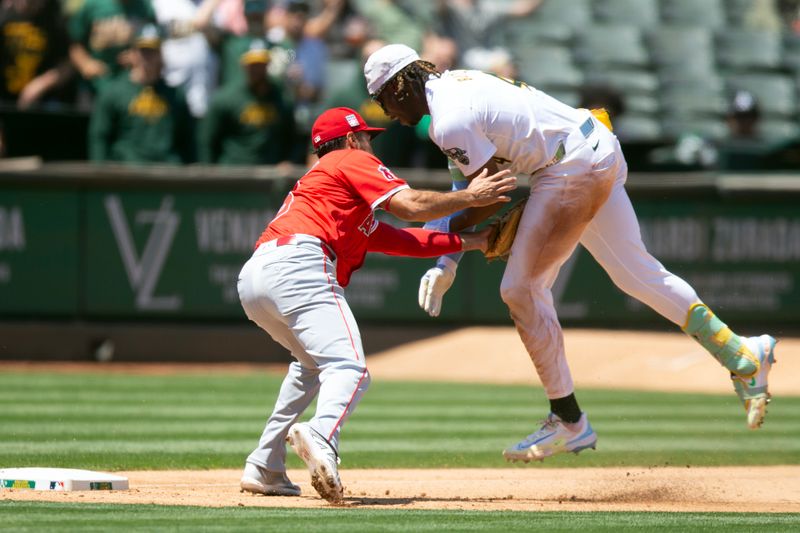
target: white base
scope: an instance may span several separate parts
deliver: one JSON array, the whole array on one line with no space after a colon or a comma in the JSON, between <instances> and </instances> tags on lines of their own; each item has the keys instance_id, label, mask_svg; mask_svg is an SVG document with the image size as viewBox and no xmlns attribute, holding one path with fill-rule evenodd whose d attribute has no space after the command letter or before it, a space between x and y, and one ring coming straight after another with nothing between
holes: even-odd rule
<instances>
[{"instance_id":1,"label":"white base","mask_svg":"<svg viewBox=\"0 0 800 533\"><path fill-rule=\"evenodd\" d=\"M129 484L127 478L106 473L86 470L57 468L11 468L7 469L0 469L0 489L25 489L59 491L106 490L129 490Z\"/></svg>"}]
</instances>

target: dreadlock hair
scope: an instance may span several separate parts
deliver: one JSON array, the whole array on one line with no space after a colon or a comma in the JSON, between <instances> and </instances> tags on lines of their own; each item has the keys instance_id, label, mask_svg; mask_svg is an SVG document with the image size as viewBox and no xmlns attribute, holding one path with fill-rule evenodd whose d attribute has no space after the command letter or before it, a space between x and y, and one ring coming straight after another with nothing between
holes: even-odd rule
<instances>
[{"instance_id":1,"label":"dreadlock hair","mask_svg":"<svg viewBox=\"0 0 800 533\"><path fill-rule=\"evenodd\" d=\"M432 63L422 60L416 60L398 72L394 78L396 87L393 93L394 98L399 102L404 101L411 93L424 94L424 90L425 84L431 76L440 77L441 74Z\"/></svg>"},{"instance_id":2,"label":"dreadlock hair","mask_svg":"<svg viewBox=\"0 0 800 533\"><path fill-rule=\"evenodd\" d=\"M328 153L336 150L343 149L346 145L347 135L338 137L331 140L327 141L319 146L314 152L319 158L321 158Z\"/></svg>"}]
</instances>

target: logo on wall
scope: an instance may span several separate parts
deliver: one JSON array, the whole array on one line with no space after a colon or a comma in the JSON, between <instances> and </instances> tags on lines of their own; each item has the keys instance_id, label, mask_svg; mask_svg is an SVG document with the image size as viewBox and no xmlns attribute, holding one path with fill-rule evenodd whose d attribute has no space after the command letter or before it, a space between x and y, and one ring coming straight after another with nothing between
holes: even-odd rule
<instances>
[{"instance_id":1,"label":"logo on wall","mask_svg":"<svg viewBox=\"0 0 800 533\"><path fill-rule=\"evenodd\" d=\"M141 254L137 252L129 224L119 197L115 195L109 195L103 201L120 253L130 285L136 296L135 301L137 309L148 310L168 311L180 309L182 302L178 295L166 296L158 296L154 294L160 276L180 222L180 215L172 209L174 201L172 196L165 196L157 210L147 209L139 210L135 213L134 222L135 226L151 225L151 230Z\"/></svg>"}]
</instances>

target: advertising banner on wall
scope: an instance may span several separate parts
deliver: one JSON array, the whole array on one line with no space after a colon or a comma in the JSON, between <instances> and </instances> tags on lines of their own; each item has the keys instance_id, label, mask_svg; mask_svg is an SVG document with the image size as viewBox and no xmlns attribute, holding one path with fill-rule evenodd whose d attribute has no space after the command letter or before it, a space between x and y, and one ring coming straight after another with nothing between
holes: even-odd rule
<instances>
[{"instance_id":1,"label":"advertising banner on wall","mask_svg":"<svg viewBox=\"0 0 800 533\"><path fill-rule=\"evenodd\" d=\"M79 236L79 209L77 193L70 191L43 191L16 189L2 189L0 193L0 313L32 318L60 315L74 315L78 314L79 290L79 258L81 251Z\"/></svg>"},{"instance_id":2,"label":"advertising banner on wall","mask_svg":"<svg viewBox=\"0 0 800 533\"><path fill-rule=\"evenodd\" d=\"M644 200L635 202L643 238L648 250L672 272L690 283L702 299L729 320L754 318L787 322L800 321L800 211L791 201L747 204L695 200L688 202L677 199L661 201ZM623 326L631 324L659 323L662 319L642 303L619 290L586 250L579 246L563 267L552 289L553 299L561 321ZM370 257L362 270L353 276L353 286L348 292L356 315L406 319L425 319L426 315L416 307L416 289L421 275L434 264L434 260L411 260L403 264L392 258ZM505 263L498 261L488 265L480 254L470 253L462 260L455 283L445 297L441 319L486 322L510 323L508 312L500 297L499 290Z\"/></svg>"},{"instance_id":3,"label":"advertising banner on wall","mask_svg":"<svg viewBox=\"0 0 800 533\"><path fill-rule=\"evenodd\" d=\"M186 192L94 191L87 195L86 213L87 225L87 252L86 311L91 316L205 318L235 318L244 316L239 303L236 282L241 267L252 253L254 244L274 213L279 201L268 194L204 192Z\"/></svg>"},{"instance_id":4,"label":"advertising banner on wall","mask_svg":"<svg viewBox=\"0 0 800 533\"><path fill-rule=\"evenodd\" d=\"M0 189L0 315L13 318L50 317L87 320L100 319L245 320L235 287L239 271L251 254L256 240L281 203L288 187L190 188L99 187L58 190L22 186ZM726 198L713 195L688 197L672 194L659 198L633 198L644 242L665 267L686 280L726 321L751 320L797 323L800 319L800 212L793 197ZM621 292L589 254L580 246L563 266L551 292L562 323L621 327L665 322L641 303ZM418 280L436 260L399 258L370 254L363 268L354 275L346 293L351 307L359 320L423 322L432 321L417 305ZM511 324L509 314L498 293L505 262L486 263L481 254L472 252L461 261L455 283L445 297L440 322ZM389 215L383 220L399 225L403 224Z\"/></svg>"}]
</instances>

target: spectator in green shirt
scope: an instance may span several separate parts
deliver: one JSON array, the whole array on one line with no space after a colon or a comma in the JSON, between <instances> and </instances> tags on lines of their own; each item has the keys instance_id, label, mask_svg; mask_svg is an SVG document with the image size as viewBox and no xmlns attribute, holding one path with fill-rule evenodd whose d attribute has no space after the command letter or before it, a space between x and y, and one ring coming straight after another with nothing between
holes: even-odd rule
<instances>
[{"instance_id":1,"label":"spectator in green shirt","mask_svg":"<svg viewBox=\"0 0 800 533\"><path fill-rule=\"evenodd\" d=\"M266 39L265 17L268 9L268 0L242 0L242 7L247 27L246 34L239 35L214 27L213 22L213 13L220 4L220 0L207 0L201 8L194 22L195 28L204 32L211 46L217 50L220 58L220 85L226 85L235 81L242 81L244 77L239 62L241 55L247 51L253 39Z\"/></svg>"},{"instance_id":2,"label":"spectator in green shirt","mask_svg":"<svg viewBox=\"0 0 800 533\"><path fill-rule=\"evenodd\" d=\"M128 49L133 38L146 23L155 23L155 15L149 0L86 0L79 10L70 18L69 31L72 44L69 51L70 59L83 78L89 82L90 89L96 92L103 85L130 66L130 56Z\"/></svg>"},{"instance_id":3,"label":"spectator in green shirt","mask_svg":"<svg viewBox=\"0 0 800 533\"><path fill-rule=\"evenodd\" d=\"M284 99L282 89L266 74L271 55L264 40L258 39L252 41L249 49L240 58L240 67L243 71L245 80L229 83L213 96L201 131L200 156L202 162L229 165L249 165L278 164L289 160L294 136L293 110Z\"/></svg>"},{"instance_id":4,"label":"spectator in green shirt","mask_svg":"<svg viewBox=\"0 0 800 533\"><path fill-rule=\"evenodd\" d=\"M191 162L193 155L194 140L191 119L184 94L178 89L170 87L165 83L161 75L163 64L160 48L161 42L157 27L150 25L145 27L135 41L131 54L132 68L128 74L120 76L105 86L99 94L91 116L89 131L89 143L90 157L93 161L117 161L135 163L155 162L166 163Z\"/></svg>"}]
</instances>

